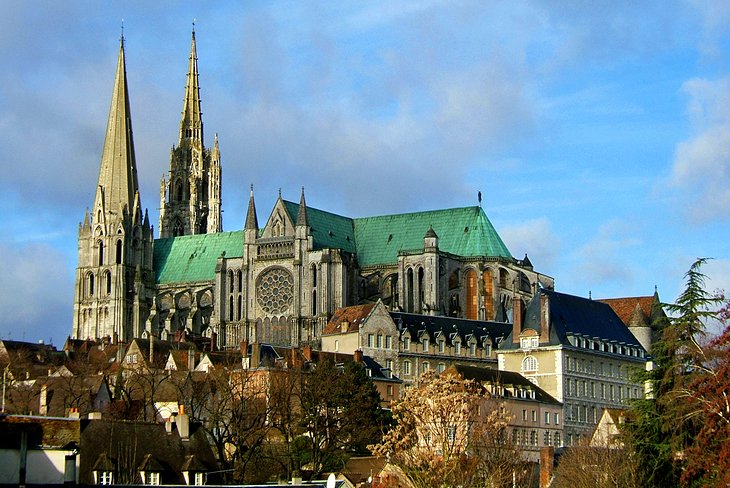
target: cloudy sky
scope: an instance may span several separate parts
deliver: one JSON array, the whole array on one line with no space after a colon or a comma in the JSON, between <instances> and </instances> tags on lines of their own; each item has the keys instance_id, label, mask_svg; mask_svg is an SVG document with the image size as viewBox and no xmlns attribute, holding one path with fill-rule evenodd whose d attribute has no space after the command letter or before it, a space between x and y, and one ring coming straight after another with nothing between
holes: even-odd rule
<instances>
[{"instance_id":1,"label":"cloudy sky","mask_svg":"<svg viewBox=\"0 0 730 488\"><path fill-rule=\"evenodd\" d=\"M0 146L3 150L0 186L0 337L61 343L70 332L79 222L93 201L123 19L136 154L143 204L157 223L160 177L168 169L170 147L177 142L192 24L195 18L206 142L219 134L223 170L224 230L242 229L249 184L254 184L260 221L266 218L280 187L284 197L295 201L304 185L309 205L353 217L473 205L482 191L484 209L516 258L528 253L537 270L554 277L559 291L593 298L652 294L656 285L663 300L673 302L682 286L682 275L697 256L716 258L705 268L711 288L730 288L730 3L713 1L444 1L282 2L4 1L0 1Z\"/></svg>"}]
</instances>

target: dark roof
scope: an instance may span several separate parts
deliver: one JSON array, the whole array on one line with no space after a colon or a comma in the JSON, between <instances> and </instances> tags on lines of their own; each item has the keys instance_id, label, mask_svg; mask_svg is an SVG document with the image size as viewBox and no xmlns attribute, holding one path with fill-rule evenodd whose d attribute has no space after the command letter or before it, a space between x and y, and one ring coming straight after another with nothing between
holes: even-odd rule
<instances>
[{"instance_id":1,"label":"dark roof","mask_svg":"<svg viewBox=\"0 0 730 488\"><path fill-rule=\"evenodd\" d=\"M160 472L161 484L184 484L182 469L188 460L188 456L194 455L208 471L215 471L217 464L204 430L199 424L190 423L190 433L188 441L181 439L177 429L173 428L172 432L168 434L163 425L157 423L99 420L81 420L80 464L79 479L80 483L93 483L93 467L99 460L100 455L104 454L110 459L119 462L124 456L129 467Z\"/></svg>"},{"instance_id":2,"label":"dark roof","mask_svg":"<svg viewBox=\"0 0 730 488\"><path fill-rule=\"evenodd\" d=\"M545 297L549 304L549 324L550 332L549 341L550 345L569 344L568 335L575 335L622 343L634 347L643 347L609 305L602 302L586 298L561 293L550 290L542 289L528 304L523 321L523 329L533 329L541 333L541 297ZM512 343L510 332L509 340L504 341L503 345L505 349L512 349L520 347L519 343Z\"/></svg>"},{"instance_id":3,"label":"dark roof","mask_svg":"<svg viewBox=\"0 0 730 488\"><path fill-rule=\"evenodd\" d=\"M424 331L428 333L430 341L435 341L439 333L443 333L446 344L451 344L456 337L460 338L462 342L466 342L473 335L477 340L479 345L484 346L483 342L488 336L491 346L495 346L511 332L512 325L498 322L472 320L443 316L436 316L415 314L400 312L389 312L401 333L408 333L412 341L417 341L420 333Z\"/></svg>"},{"instance_id":4,"label":"dark roof","mask_svg":"<svg viewBox=\"0 0 730 488\"><path fill-rule=\"evenodd\" d=\"M44 417L38 416L0 415L0 449L19 449L21 432L26 432L29 447L50 447L61 448L73 444L78 444L80 440L80 425L78 419Z\"/></svg>"},{"instance_id":5,"label":"dark roof","mask_svg":"<svg viewBox=\"0 0 730 488\"><path fill-rule=\"evenodd\" d=\"M518 387L528 389L535 391L535 400L540 402L561 405L558 401L538 386L519 373L510 371L504 371L473 366L455 364L453 367L463 379L476 381L480 383L499 385L506 387Z\"/></svg>"}]
</instances>

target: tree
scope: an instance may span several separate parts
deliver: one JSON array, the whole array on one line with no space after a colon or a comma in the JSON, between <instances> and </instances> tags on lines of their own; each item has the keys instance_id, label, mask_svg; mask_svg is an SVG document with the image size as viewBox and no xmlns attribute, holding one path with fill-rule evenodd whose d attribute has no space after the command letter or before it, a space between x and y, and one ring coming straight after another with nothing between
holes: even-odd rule
<instances>
[{"instance_id":1,"label":"tree","mask_svg":"<svg viewBox=\"0 0 730 488\"><path fill-rule=\"evenodd\" d=\"M369 447L375 455L384 456L403 473L410 485L414 487L479 486L499 487L503 486L524 485L526 463L517 449L508 439L506 431L510 418L496 401L492 399L484 386L474 381L461 379L458 375L447 374L437 375L430 373L422 376L418 385L406 390L404 398L394 404L392 410L396 425L384 435L380 443Z\"/></svg>"},{"instance_id":2,"label":"tree","mask_svg":"<svg viewBox=\"0 0 730 488\"><path fill-rule=\"evenodd\" d=\"M301 409L299 423L306 435L302 438L303 456L311 468L312 475L316 477L327 471L343 469L347 456L366 452L366 446L377 440L380 435L384 419L380 406L380 398L375 387L368 377L362 364L353 362L349 362L340 367L328 358L320 361L313 370L302 376L303 381L299 401Z\"/></svg>"},{"instance_id":3,"label":"tree","mask_svg":"<svg viewBox=\"0 0 730 488\"><path fill-rule=\"evenodd\" d=\"M718 308L723 299L721 295L710 293L705 289L705 276L700 270L707 260L702 258L695 261L685 275L685 288L674 304L664 304L670 316L666 322L659 324L660 338L654 345L651 352L654 367L643 376L651 387L651 397L632 402L631 420L625 427L626 442L636 454L643 486L675 486L681 484L688 486L710 473L693 453L698 454L698 442L708 439L702 433L714 435L714 422L709 414L712 409L711 391L719 392L716 400L722 400L724 383L728 381L724 372L729 356L722 351L728 347L722 336L706 345L706 324L710 321L726 318ZM711 458L715 453L703 453L700 458Z\"/></svg>"},{"instance_id":4,"label":"tree","mask_svg":"<svg viewBox=\"0 0 730 488\"><path fill-rule=\"evenodd\" d=\"M639 480L639 467L635 456L631 450L619 445L608 447L595 447L586 443L566 449L554 472L554 477L551 486L555 488L638 488L644 486Z\"/></svg>"}]
</instances>

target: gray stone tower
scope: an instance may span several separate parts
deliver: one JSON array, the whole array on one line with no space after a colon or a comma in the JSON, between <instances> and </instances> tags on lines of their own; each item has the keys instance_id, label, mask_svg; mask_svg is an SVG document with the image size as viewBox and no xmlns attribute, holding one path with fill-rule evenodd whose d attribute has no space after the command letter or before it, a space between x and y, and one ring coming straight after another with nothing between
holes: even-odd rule
<instances>
[{"instance_id":1,"label":"gray stone tower","mask_svg":"<svg viewBox=\"0 0 730 488\"><path fill-rule=\"evenodd\" d=\"M193 29L184 103L181 120L178 146L171 149L169 179L162 178L160 188L160 234L161 238L185 235L222 232L221 212L221 174L220 157L217 134L212 149L206 149L204 145L203 128L197 61L195 31Z\"/></svg>"},{"instance_id":2,"label":"gray stone tower","mask_svg":"<svg viewBox=\"0 0 730 488\"><path fill-rule=\"evenodd\" d=\"M120 42L119 57L95 197L91 213L87 210L83 223L79 225L78 244L78 263L76 279L72 336L79 339L108 337L117 340L128 341L142 332L153 294L149 284L155 282L152 269L153 233L146 211L142 213L137 175L125 65L124 38Z\"/></svg>"}]
</instances>

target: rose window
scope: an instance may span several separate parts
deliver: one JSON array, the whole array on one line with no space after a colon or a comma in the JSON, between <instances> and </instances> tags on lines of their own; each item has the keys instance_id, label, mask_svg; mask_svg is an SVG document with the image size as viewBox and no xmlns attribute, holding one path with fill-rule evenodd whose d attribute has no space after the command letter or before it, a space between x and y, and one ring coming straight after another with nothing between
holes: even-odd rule
<instances>
[{"instance_id":1,"label":"rose window","mask_svg":"<svg viewBox=\"0 0 730 488\"><path fill-rule=\"evenodd\" d=\"M293 280L291 274L285 270L280 268L274 268L263 273L258 281L257 290L257 302L266 313L274 315L282 315L288 310L293 300Z\"/></svg>"}]
</instances>

